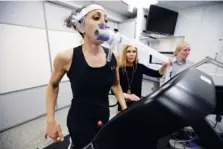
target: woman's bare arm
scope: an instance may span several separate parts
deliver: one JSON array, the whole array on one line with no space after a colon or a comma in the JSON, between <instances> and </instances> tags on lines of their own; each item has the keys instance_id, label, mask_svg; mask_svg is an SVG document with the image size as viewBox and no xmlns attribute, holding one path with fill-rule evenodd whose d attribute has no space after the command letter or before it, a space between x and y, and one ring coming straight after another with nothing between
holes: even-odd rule
<instances>
[{"instance_id":1,"label":"woman's bare arm","mask_svg":"<svg viewBox=\"0 0 223 149\"><path fill-rule=\"evenodd\" d=\"M118 101L119 102L122 109L123 110L127 108L126 101L125 103L125 98L121 87L119 82L117 83L116 84L112 86L112 89Z\"/></svg>"},{"instance_id":2,"label":"woman's bare arm","mask_svg":"<svg viewBox=\"0 0 223 149\"><path fill-rule=\"evenodd\" d=\"M120 83L119 74L119 61L117 60L117 56L116 54L116 58L118 65L117 63L116 72L116 81L115 85L112 86L112 90L114 93L118 101L119 102L122 109L123 110L127 108L127 107L123 91L122 90Z\"/></svg>"},{"instance_id":3,"label":"woman's bare arm","mask_svg":"<svg viewBox=\"0 0 223 149\"><path fill-rule=\"evenodd\" d=\"M46 105L47 111L47 121L50 122L55 120L55 107L58 95L59 89L59 84L62 78L66 72L69 64L71 63L72 54L68 53L71 51L66 50L68 51L61 52L57 54L55 58L53 63L54 69L52 74L47 88L46 101L47 107Z\"/></svg>"}]
</instances>

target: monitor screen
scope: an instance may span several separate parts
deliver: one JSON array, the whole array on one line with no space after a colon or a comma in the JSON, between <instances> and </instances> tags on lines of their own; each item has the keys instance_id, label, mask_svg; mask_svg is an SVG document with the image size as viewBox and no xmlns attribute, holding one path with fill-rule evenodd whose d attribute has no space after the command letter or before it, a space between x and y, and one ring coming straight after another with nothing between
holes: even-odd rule
<instances>
[{"instance_id":1,"label":"monitor screen","mask_svg":"<svg viewBox=\"0 0 223 149\"><path fill-rule=\"evenodd\" d=\"M177 22L178 12L173 11L168 9L153 5L151 5L149 11L149 13L147 19L146 30L149 31L157 33L164 34L173 35L175 30L176 22Z\"/></svg>"}]
</instances>

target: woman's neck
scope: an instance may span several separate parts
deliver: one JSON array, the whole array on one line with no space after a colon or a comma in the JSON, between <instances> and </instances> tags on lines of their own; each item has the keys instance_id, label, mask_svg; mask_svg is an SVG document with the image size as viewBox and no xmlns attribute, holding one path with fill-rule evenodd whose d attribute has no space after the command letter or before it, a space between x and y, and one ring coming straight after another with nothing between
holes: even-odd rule
<instances>
[{"instance_id":1,"label":"woman's neck","mask_svg":"<svg viewBox=\"0 0 223 149\"><path fill-rule=\"evenodd\" d=\"M133 66L133 63L131 63L127 62L126 65L127 66Z\"/></svg>"},{"instance_id":2,"label":"woman's neck","mask_svg":"<svg viewBox=\"0 0 223 149\"><path fill-rule=\"evenodd\" d=\"M185 59L178 56L176 58L178 62L185 62Z\"/></svg>"},{"instance_id":3,"label":"woman's neck","mask_svg":"<svg viewBox=\"0 0 223 149\"><path fill-rule=\"evenodd\" d=\"M83 48L85 52L86 51L88 54L95 55L96 55L100 53L102 49L101 45L99 43L98 45L96 44L91 43L87 38L84 38Z\"/></svg>"}]
</instances>

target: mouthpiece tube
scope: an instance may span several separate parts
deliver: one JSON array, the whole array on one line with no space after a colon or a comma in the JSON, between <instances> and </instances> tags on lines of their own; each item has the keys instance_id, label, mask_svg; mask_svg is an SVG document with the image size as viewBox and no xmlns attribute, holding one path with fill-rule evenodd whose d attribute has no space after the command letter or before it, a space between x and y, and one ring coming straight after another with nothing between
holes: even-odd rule
<instances>
[{"instance_id":1,"label":"mouthpiece tube","mask_svg":"<svg viewBox=\"0 0 223 149\"><path fill-rule=\"evenodd\" d=\"M96 38L96 40L107 41L108 41L110 37L109 38L109 34L108 31L104 30L100 30L99 29L95 30L95 33L94 34Z\"/></svg>"},{"instance_id":2,"label":"mouthpiece tube","mask_svg":"<svg viewBox=\"0 0 223 149\"><path fill-rule=\"evenodd\" d=\"M113 33L108 29L96 29L94 33L94 35L97 41L98 40L103 41L109 43L107 44L111 44L113 41L114 37L114 33Z\"/></svg>"},{"instance_id":3,"label":"mouthpiece tube","mask_svg":"<svg viewBox=\"0 0 223 149\"><path fill-rule=\"evenodd\" d=\"M153 49L147 45L135 39L131 40L126 37L123 35L116 33L116 34L112 31L108 29L104 28L106 29L96 29L94 33L95 39L98 40L105 42L106 42L111 46L113 46L110 50L109 52L108 59L109 62L112 55L112 53L111 49L113 50L115 45L133 44L138 48L140 49L139 52L142 52L149 55L152 55L160 60L162 60L164 62L168 62L169 60L170 59L166 56ZM132 43L129 42L133 41L132 42Z\"/></svg>"}]
</instances>

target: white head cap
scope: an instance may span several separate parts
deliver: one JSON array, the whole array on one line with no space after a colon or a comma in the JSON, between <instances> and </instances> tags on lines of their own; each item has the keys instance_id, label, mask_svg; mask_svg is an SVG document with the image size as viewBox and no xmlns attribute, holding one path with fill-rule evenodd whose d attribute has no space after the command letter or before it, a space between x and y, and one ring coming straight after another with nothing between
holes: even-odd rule
<instances>
[{"instance_id":1,"label":"white head cap","mask_svg":"<svg viewBox=\"0 0 223 149\"><path fill-rule=\"evenodd\" d=\"M72 21L73 23L77 23L79 21L85 17L83 16L85 16L90 12L94 10L100 9L98 10L104 10L105 12L105 10L102 6L95 4L91 4L93 5L90 5L84 8L78 13L76 13L76 14L72 16Z\"/></svg>"}]
</instances>

